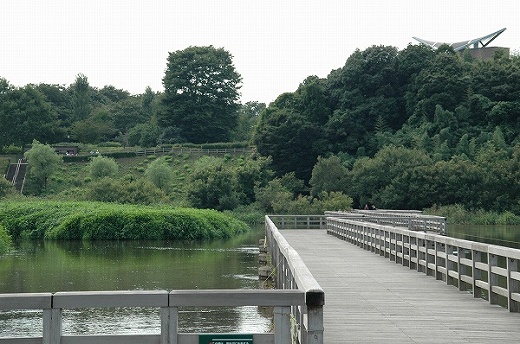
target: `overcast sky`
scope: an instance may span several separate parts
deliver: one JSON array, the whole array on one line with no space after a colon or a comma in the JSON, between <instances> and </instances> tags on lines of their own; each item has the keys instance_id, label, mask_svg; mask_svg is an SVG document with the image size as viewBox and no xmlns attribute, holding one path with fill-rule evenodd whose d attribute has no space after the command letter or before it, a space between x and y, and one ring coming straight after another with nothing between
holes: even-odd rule
<instances>
[{"instance_id":1,"label":"overcast sky","mask_svg":"<svg viewBox=\"0 0 520 344\"><path fill-rule=\"evenodd\" d=\"M308 75L326 77L330 71L341 67L356 48L363 50L373 45L391 45L403 50L409 43L416 44L412 36L434 41L455 42L483 36L503 28L508 29L490 45L508 47L520 54L520 0L485 1L477 0L365 0L361 1L339 0L264 0L260 1L240 0L171 0L167 1L101 0L1 0L0 5L0 75L16 87L32 83L70 85L79 73L86 75L91 85L99 88L108 85L127 90L133 94L141 94L148 85L155 91L163 91L162 82L168 53L194 46L208 46L223 47L232 54L236 69L243 76L242 102L255 100L268 103L284 92L293 92Z\"/></svg>"}]
</instances>

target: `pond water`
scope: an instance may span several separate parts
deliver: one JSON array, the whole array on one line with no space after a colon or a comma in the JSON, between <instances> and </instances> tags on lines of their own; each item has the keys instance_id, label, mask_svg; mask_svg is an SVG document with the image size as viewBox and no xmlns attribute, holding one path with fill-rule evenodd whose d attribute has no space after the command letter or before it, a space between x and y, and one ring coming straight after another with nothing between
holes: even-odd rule
<instances>
[{"instance_id":1,"label":"pond water","mask_svg":"<svg viewBox=\"0 0 520 344\"><path fill-rule=\"evenodd\" d=\"M258 240L264 237L263 226L250 232L232 239L204 242L121 241L79 242L26 241L18 244L15 251L0 258L0 293L33 292L48 292L82 290L225 289L258 289ZM160 330L159 309L120 308L116 309L66 310L63 315L63 334L120 334L124 333L157 334ZM270 331L272 319L271 311L255 307L221 308L192 308L180 309L179 320L180 332L222 332L261 333ZM447 235L454 237L511 247L520 249L520 226L461 226L449 225ZM0 337L41 336L42 311L0 312Z\"/></svg>"},{"instance_id":2,"label":"pond water","mask_svg":"<svg viewBox=\"0 0 520 344\"><path fill-rule=\"evenodd\" d=\"M81 242L26 241L18 244L15 251L0 258L0 293L105 290L244 289L258 289L258 240L264 236L263 228L259 228L232 239L207 242L122 241ZM154 334L160 332L159 309L118 309L67 310L63 312L63 334L128 333ZM180 308L179 321L180 332L268 332L271 324L271 312L256 307L202 308ZM41 336L41 311L0 312L0 337L17 336Z\"/></svg>"},{"instance_id":3,"label":"pond water","mask_svg":"<svg viewBox=\"0 0 520 344\"><path fill-rule=\"evenodd\" d=\"M520 249L520 226L478 225L447 225L447 235L453 237L459 238L471 241L476 241L491 244Z\"/></svg>"}]
</instances>

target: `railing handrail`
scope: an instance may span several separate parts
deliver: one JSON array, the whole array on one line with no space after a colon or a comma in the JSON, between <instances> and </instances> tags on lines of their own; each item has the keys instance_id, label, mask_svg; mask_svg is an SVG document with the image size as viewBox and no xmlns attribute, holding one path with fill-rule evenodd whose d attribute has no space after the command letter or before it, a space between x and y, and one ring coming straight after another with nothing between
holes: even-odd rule
<instances>
[{"instance_id":1,"label":"railing handrail","mask_svg":"<svg viewBox=\"0 0 520 344\"><path fill-rule=\"evenodd\" d=\"M87 337L92 341L99 342L100 338L110 338L111 343L122 343L129 342L175 344L191 343L190 336L178 333L178 307L222 307L257 306L274 307L275 325L274 334L253 334L261 338L269 335L274 338L274 343L287 344L291 340L289 312L291 307L303 307L305 303L305 293L300 290L252 289L216 289L214 290L155 290L145 291L141 290L121 291L84 291L45 293L24 293L0 294L0 310L43 310L43 337L21 338L0 338L0 343L19 343L21 339L30 342L40 339L43 344L50 344L59 343L62 338L66 338L68 343L74 343L76 339ZM116 336L98 335L62 335L61 312L64 309L91 308L111 308L114 307L148 307L161 309L161 335L120 335Z\"/></svg>"},{"instance_id":2,"label":"railing handrail","mask_svg":"<svg viewBox=\"0 0 520 344\"><path fill-rule=\"evenodd\" d=\"M414 231L399 227L395 227L350 219L329 217L327 221L327 233L335 236L401 264L456 286L461 290L471 289L475 298L486 298L492 304L498 304L501 297L507 302L507 308L512 312L520 312L520 250L516 249L429 233Z\"/></svg>"},{"instance_id":3,"label":"railing handrail","mask_svg":"<svg viewBox=\"0 0 520 344\"><path fill-rule=\"evenodd\" d=\"M373 222L380 224L385 224L405 227L410 230L429 231L434 231L442 234L446 234L446 218L441 216L423 214L421 211L409 210L381 210L353 210L349 212L331 211L324 212L327 217L331 216L340 218L355 219L360 221Z\"/></svg>"},{"instance_id":4,"label":"railing handrail","mask_svg":"<svg viewBox=\"0 0 520 344\"><path fill-rule=\"evenodd\" d=\"M265 221L267 242L269 245L272 263L276 272L276 287L280 289L297 289L305 292L305 307L297 308L293 308L292 313L299 330L295 339L298 343L309 344L323 344L323 306L325 302L325 293L313 276L297 252L288 243L271 219L269 215L265 215Z\"/></svg>"},{"instance_id":5,"label":"railing handrail","mask_svg":"<svg viewBox=\"0 0 520 344\"><path fill-rule=\"evenodd\" d=\"M266 215L266 226L270 227L273 237L281 251L287 259L291 271L299 289L306 293L306 300L309 299L314 300L319 305L324 305L324 294L323 290L303 261L297 252L289 244L283 236L278 230L270 218ZM313 297L310 295L316 293L321 296L315 295Z\"/></svg>"}]
</instances>

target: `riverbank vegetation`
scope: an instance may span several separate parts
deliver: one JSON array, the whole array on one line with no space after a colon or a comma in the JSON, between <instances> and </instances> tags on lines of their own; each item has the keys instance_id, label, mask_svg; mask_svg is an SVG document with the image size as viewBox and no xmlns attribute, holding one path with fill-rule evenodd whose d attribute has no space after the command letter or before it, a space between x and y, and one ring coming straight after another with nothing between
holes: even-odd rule
<instances>
[{"instance_id":1,"label":"riverbank vegetation","mask_svg":"<svg viewBox=\"0 0 520 344\"><path fill-rule=\"evenodd\" d=\"M520 216L508 211L499 212L479 210L470 211L458 204L438 207L437 206L425 210L425 213L446 217L449 224L478 225L520 225Z\"/></svg>"},{"instance_id":2,"label":"riverbank vegetation","mask_svg":"<svg viewBox=\"0 0 520 344\"><path fill-rule=\"evenodd\" d=\"M0 224L0 255L4 254L10 250L12 244L12 240L10 235L7 232L4 227Z\"/></svg>"},{"instance_id":3,"label":"riverbank vegetation","mask_svg":"<svg viewBox=\"0 0 520 344\"><path fill-rule=\"evenodd\" d=\"M11 201L0 202L0 222L14 241L21 238L38 239L75 240L124 240L145 239L168 240L196 240L220 238L228 238L248 230L248 226L243 222L214 210L175 208L164 206L151 207L147 206L124 205L94 202L25 201L21 202Z\"/></svg>"}]
</instances>

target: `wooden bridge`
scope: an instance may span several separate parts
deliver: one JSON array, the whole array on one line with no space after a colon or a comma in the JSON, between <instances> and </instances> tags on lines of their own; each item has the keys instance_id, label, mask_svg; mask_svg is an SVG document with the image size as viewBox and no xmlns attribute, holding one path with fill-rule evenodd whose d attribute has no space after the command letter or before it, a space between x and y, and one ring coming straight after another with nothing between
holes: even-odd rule
<instances>
[{"instance_id":1,"label":"wooden bridge","mask_svg":"<svg viewBox=\"0 0 520 344\"><path fill-rule=\"evenodd\" d=\"M360 219L358 214L333 214L337 217L300 217L296 218L273 216L265 221L269 232L278 232L291 247L296 250L319 284L325 294L325 303L323 309L323 343L490 343L496 341L504 343L520 343L520 274L519 270L520 250L446 237L424 228L408 229L409 224L378 224L375 219ZM276 253L272 264L278 264L277 270L283 270L284 263L276 259ZM383 214L388 223L390 214ZM438 218L432 222L443 220Z\"/></svg>"}]
</instances>

